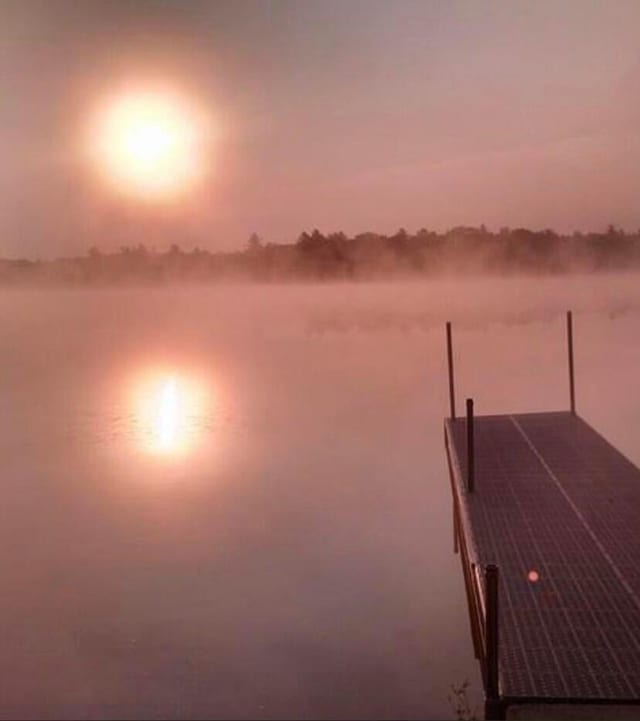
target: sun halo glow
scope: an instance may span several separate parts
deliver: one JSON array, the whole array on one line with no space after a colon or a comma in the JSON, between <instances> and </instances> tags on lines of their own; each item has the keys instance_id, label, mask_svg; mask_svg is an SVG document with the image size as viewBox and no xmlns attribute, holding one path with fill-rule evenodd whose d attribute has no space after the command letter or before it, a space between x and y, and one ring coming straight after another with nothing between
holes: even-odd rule
<instances>
[{"instance_id":1,"label":"sun halo glow","mask_svg":"<svg viewBox=\"0 0 640 721\"><path fill-rule=\"evenodd\" d=\"M104 177L120 192L146 199L166 199L181 195L190 189L207 174L210 151L210 126L203 112L183 97L169 92L131 91L109 99L97 113L92 125L90 145L95 164Z\"/></svg>"}]
</instances>

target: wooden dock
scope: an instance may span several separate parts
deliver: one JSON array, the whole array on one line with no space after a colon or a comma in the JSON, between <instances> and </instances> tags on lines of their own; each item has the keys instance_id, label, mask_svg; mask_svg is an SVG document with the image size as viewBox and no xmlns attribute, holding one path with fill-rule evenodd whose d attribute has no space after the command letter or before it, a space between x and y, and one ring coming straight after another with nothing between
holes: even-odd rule
<instances>
[{"instance_id":1,"label":"wooden dock","mask_svg":"<svg viewBox=\"0 0 640 721\"><path fill-rule=\"evenodd\" d=\"M620 708L640 704L640 471L573 411L473 417L473 405L468 401L466 417L454 419L453 380L451 371L452 417L445 421L445 437L454 507L454 546L461 556L474 646L484 676L486 718L505 718L510 707L543 704L614 705ZM570 374L573 381L573 354L570 341ZM448 327L450 371L453 365ZM571 382L571 407L576 406Z\"/></svg>"}]
</instances>

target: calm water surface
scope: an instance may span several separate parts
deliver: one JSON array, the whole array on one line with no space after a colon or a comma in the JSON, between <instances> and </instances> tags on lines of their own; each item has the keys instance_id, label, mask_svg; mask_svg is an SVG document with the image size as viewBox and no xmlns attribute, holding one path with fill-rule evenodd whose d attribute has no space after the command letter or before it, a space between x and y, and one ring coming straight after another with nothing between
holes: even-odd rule
<instances>
[{"instance_id":1,"label":"calm water surface","mask_svg":"<svg viewBox=\"0 0 640 721\"><path fill-rule=\"evenodd\" d=\"M450 685L472 681L471 704L479 703L479 681L469 635L460 569L452 550L451 509L440 424L447 408L443 323L449 317L455 324L460 399L473 394L479 412L564 408L567 398L562 312L575 308L578 404L585 417L638 463L636 382L640 348L628 340L638 336L640 296L636 277L618 279L324 286L178 288L137 290L3 291L0 297L0 455L2 459L0 717L420 718L454 716L447 698Z\"/></svg>"}]
</instances>

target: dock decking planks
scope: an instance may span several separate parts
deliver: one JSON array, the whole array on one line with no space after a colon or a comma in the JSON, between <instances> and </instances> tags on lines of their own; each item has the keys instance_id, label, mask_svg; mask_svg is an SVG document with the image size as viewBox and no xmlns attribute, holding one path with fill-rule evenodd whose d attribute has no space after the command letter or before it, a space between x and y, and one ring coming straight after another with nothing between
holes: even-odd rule
<instances>
[{"instance_id":1,"label":"dock decking planks","mask_svg":"<svg viewBox=\"0 0 640 721\"><path fill-rule=\"evenodd\" d=\"M579 417L569 412L555 412L475 417L474 423L475 445L475 492L466 492L466 419L444 421L452 473L452 486L458 512L457 527L461 542L466 543L468 561L480 569L491 563L499 567L500 630L499 661L500 698L507 699L571 700L589 702L637 702L640 697L640 470ZM537 583L527 579L530 570L540 574Z\"/></svg>"}]
</instances>

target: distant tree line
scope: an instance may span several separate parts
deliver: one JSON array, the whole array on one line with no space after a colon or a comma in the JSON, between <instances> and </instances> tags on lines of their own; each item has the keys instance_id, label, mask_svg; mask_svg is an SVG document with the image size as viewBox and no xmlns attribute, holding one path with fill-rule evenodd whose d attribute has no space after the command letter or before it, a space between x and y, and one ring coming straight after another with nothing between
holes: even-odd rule
<instances>
[{"instance_id":1,"label":"distant tree line","mask_svg":"<svg viewBox=\"0 0 640 721\"><path fill-rule=\"evenodd\" d=\"M141 282L206 281L242 279L261 281L314 280L368 280L398 277L488 273L499 274L527 273L552 274L640 269L640 231L631 234L611 225L605 231L562 235L551 230L533 231L523 228L503 228L493 233L482 225L478 227L461 226L439 233L423 228L412 234L401 228L391 236L368 232L349 237L342 232L321 233L318 229L302 233L295 243L263 243L257 234L252 234L243 250L232 252L212 252L198 248L186 251L175 244L165 251L157 251L142 244L132 247L124 246L115 252L106 253L95 247L90 248L86 256L43 261L0 259L0 283L35 283L108 284L122 282Z\"/></svg>"}]
</instances>

